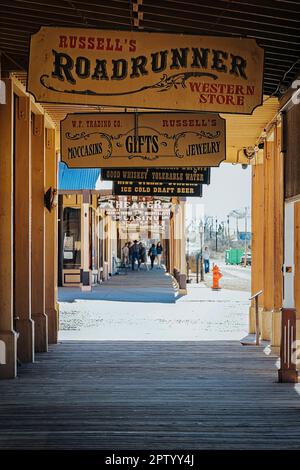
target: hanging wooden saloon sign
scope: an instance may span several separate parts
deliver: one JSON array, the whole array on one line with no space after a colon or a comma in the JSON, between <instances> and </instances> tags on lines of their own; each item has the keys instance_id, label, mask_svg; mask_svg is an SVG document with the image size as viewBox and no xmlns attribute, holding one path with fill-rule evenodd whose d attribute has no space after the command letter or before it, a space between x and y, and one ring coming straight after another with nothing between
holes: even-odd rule
<instances>
[{"instance_id":1,"label":"hanging wooden saloon sign","mask_svg":"<svg viewBox=\"0 0 300 470\"><path fill-rule=\"evenodd\" d=\"M121 181L113 182L113 195L129 195L133 196L137 195L142 196L161 196L184 197L202 197L202 184L173 183L164 183L158 182L159 183L150 182L152 183L137 182Z\"/></svg>"},{"instance_id":2,"label":"hanging wooden saloon sign","mask_svg":"<svg viewBox=\"0 0 300 470\"><path fill-rule=\"evenodd\" d=\"M264 52L254 39L123 31L44 27L31 37L28 82L28 90L38 102L85 104L178 110L202 111L249 114L262 103L262 91Z\"/></svg>"},{"instance_id":3,"label":"hanging wooden saloon sign","mask_svg":"<svg viewBox=\"0 0 300 470\"><path fill-rule=\"evenodd\" d=\"M149 183L153 182L176 183L189 183L210 184L210 174L211 170L210 167L200 167L176 168L171 168L103 168L101 171L101 180L106 181L125 181Z\"/></svg>"},{"instance_id":4,"label":"hanging wooden saloon sign","mask_svg":"<svg viewBox=\"0 0 300 470\"><path fill-rule=\"evenodd\" d=\"M218 166L226 158L225 129L225 120L216 114L178 113L113 113L69 114L61 123L61 158L69 167L82 168L96 167L105 168L116 168L187 167Z\"/></svg>"}]
</instances>

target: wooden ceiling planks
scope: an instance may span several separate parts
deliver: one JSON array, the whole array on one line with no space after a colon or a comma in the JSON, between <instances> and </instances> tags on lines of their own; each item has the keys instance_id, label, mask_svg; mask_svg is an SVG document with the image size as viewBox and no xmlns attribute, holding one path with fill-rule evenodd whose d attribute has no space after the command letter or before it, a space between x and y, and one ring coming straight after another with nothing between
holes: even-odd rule
<instances>
[{"instance_id":1,"label":"wooden ceiling planks","mask_svg":"<svg viewBox=\"0 0 300 470\"><path fill-rule=\"evenodd\" d=\"M300 40L300 2L281 0L213 0L163 0L144 0L138 9L143 13L139 23L140 29L146 30L211 35L224 35L256 38L259 44L265 48L266 55L265 68L264 93L268 95L274 93L278 96L280 92L278 85L284 79L282 84L287 87L300 72L300 62L295 64L299 58ZM0 31L0 49L2 53L2 71L27 70L28 52L30 35L38 30L41 25L56 26L92 27L97 28L130 29L132 25L132 1L128 0L71 0L1 0Z\"/></svg>"},{"instance_id":2,"label":"wooden ceiling planks","mask_svg":"<svg viewBox=\"0 0 300 470\"><path fill-rule=\"evenodd\" d=\"M217 0L212 2L208 0L143 0L139 8L143 13L139 28L146 30L206 34L255 37L266 50L264 94L278 93L278 84L285 75L284 83L287 87L300 72L300 64L293 66L299 57L300 35L300 2L276 0ZM2 53L2 70L16 70L18 64L19 71L27 68L28 52L30 34L36 32L41 25L72 26L84 26L100 28L132 28L132 6L130 0L90 0L84 1L50 0L1 0L0 33L0 45Z\"/></svg>"}]
</instances>

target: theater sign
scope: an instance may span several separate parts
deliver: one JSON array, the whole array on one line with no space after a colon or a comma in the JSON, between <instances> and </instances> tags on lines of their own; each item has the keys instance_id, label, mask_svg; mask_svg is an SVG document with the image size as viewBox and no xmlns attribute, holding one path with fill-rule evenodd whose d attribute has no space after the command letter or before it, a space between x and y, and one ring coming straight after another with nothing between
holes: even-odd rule
<instances>
[{"instance_id":1,"label":"theater sign","mask_svg":"<svg viewBox=\"0 0 300 470\"><path fill-rule=\"evenodd\" d=\"M264 51L254 39L140 32L46 27L42 27L37 33L31 36L28 81L28 90L38 102L89 104L143 108L249 114L262 103L262 94Z\"/></svg>"},{"instance_id":2,"label":"theater sign","mask_svg":"<svg viewBox=\"0 0 300 470\"><path fill-rule=\"evenodd\" d=\"M161 167L165 168L174 167L206 167L217 166L226 158L225 125L225 120L216 114L182 113L153 113L115 113L69 114L61 123L61 160L71 168L88 168L92 167L105 168L141 168Z\"/></svg>"}]
</instances>

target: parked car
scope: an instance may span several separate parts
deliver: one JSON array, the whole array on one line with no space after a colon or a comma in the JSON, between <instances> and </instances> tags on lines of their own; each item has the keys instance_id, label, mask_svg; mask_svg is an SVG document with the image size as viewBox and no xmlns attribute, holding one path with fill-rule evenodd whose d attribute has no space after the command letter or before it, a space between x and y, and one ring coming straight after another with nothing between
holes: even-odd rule
<instances>
[{"instance_id":1,"label":"parked car","mask_svg":"<svg viewBox=\"0 0 300 470\"><path fill-rule=\"evenodd\" d=\"M248 252L247 255L246 265L251 266L251 258L252 260L251 252ZM241 258L240 264L243 265L245 265L245 254L243 254Z\"/></svg>"}]
</instances>

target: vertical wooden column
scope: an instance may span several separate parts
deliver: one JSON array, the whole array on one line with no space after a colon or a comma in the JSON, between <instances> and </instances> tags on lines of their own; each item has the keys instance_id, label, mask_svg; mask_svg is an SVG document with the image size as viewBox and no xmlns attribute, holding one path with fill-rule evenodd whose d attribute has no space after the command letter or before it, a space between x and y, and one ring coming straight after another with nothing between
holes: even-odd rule
<instances>
[{"instance_id":1,"label":"vertical wooden column","mask_svg":"<svg viewBox=\"0 0 300 470\"><path fill-rule=\"evenodd\" d=\"M183 275L185 273L186 255L186 249L185 228L185 219L186 213L185 215L185 210L186 206L184 201L180 203L181 209L180 230L181 234L180 243L180 270Z\"/></svg>"},{"instance_id":2,"label":"vertical wooden column","mask_svg":"<svg viewBox=\"0 0 300 470\"><path fill-rule=\"evenodd\" d=\"M63 257L64 253L63 226L63 214L64 210L63 205L63 195L59 193L58 198L58 268L57 272L58 286L63 286Z\"/></svg>"},{"instance_id":3,"label":"vertical wooden column","mask_svg":"<svg viewBox=\"0 0 300 470\"><path fill-rule=\"evenodd\" d=\"M81 248L82 280L82 290L91 290L91 279L89 265L90 250L89 227L89 206L90 196L88 192L84 191L82 196L81 215Z\"/></svg>"},{"instance_id":4,"label":"vertical wooden column","mask_svg":"<svg viewBox=\"0 0 300 470\"><path fill-rule=\"evenodd\" d=\"M273 135L265 142L264 161L264 259L264 306L262 314L262 325L261 334L263 340L271 340L272 313L274 308L274 295L275 291L274 280L274 271L275 267L274 250L275 238L274 229L275 207L274 199L275 195L274 193L275 187L274 181L275 173L274 144L274 136Z\"/></svg>"},{"instance_id":5,"label":"vertical wooden column","mask_svg":"<svg viewBox=\"0 0 300 470\"><path fill-rule=\"evenodd\" d=\"M283 276L282 272L283 258L283 208L284 200L283 161L281 151L280 128L275 126L271 135L266 142L266 149L264 161L264 269L264 308L262 314L262 339L271 340L271 345L279 350L281 335L281 313L283 297Z\"/></svg>"},{"instance_id":6,"label":"vertical wooden column","mask_svg":"<svg viewBox=\"0 0 300 470\"><path fill-rule=\"evenodd\" d=\"M180 272L181 266L181 246L182 230L181 232L182 226L182 208L179 200L177 199L178 198L174 199L175 204L174 219L174 267L178 269ZM185 267L183 273L181 274L185 274Z\"/></svg>"},{"instance_id":7,"label":"vertical wooden column","mask_svg":"<svg viewBox=\"0 0 300 470\"><path fill-rule=\"evenodd\" d=\"M283 157L281 151L281 127L277 126L275 129L274 165L274 180L273 184L274 188L274 305L272 317L272 326L271 345L275 348L279 348L281 339L281 321L283 297L283 275L282 268L283 264L284 214L284 178Z\"/></svg>"},{"instance_id":8,"label":"vertical wooden column","mask_svg":"<svg viewBox=\"0 0 300 470\"><path fill-rule=\"evenodd\" d=\"M251 275L251 296L263 289L264 254L264 167L262 163L252 165L252 210L251 215L252 219L251 223L252 231L252 252ZM249 322L249 333L255 333L255 308L253 300L250 307ZM263 294L259 298L259 306L263 308Z\"/></svg>"},{"instance_id":9,"label":"vertical wooden column","mask_svg":"<svg viewBox=\"0 0 300 470\"><path fill-rule=\"evenodd\" d=\"M33 114L32 131L32 279L32 317L35 323L35 352L46 352L48 349L48 319L45 310L45 210L44 205L45 183L45 140L44 115Z\"/></svg>"},{"instance_id":10,"label":"vertical wooden column","mask_svg":"<svg viewBox=\"0 0 300 470\"><path fill-rule=\"evenodd\" d=\"M13 93L11 80L5 80L6 88L6 104L0 104L0 185L1 189L0 206L0 378L13 378L16 376L17 338L13 328Z\"/></svg>"},{"instance_id":11,"label":"vertical wooden column","mask_svg":"<svg viewBox=\"0 0 300 470\"><path fill-rule=\"evenodd\" d=\"M174 219L175 215L174 214L174 210L172 210L170 216L170 220L169 237L169 258L170 272L173 276L174 266L175 268L174 263Z\"/></svg>"},{"instance_id":12,"label":"vertical wooden column","mask_svg":"<svg viewBox=\"0 0 300 470\"><path fill-rule=\"evenodd\" d=\"M57 207L53 207L50 213L47 209L45 212L45 311L48 318L48 339L50 344L57 344L58 326L57 295L58 250L58 238L57 215ZM51 187L57 189L57 162L55 148L55 130L53 129L46 128L45 141L46 145L45 152L45 185L46 191Z\"/></svg>"},{"instance_id":13,"label":"vertical wooden column","mask_svg":"<svg viewBox=\"0 0 300 470\"><path fill-rule=\"evenodd\" d=\"M294 304L296 312L296 336L298 341L300 338L300 201L294 202L294 247L293 245L294 271L293 288L294 294ZM288 260L284 263L287 265L289 264ZM298 354L298 360L299 358L299 352ZM292 274L289 275L292 276Z\"/></svg>"},{"instance_id":14,"label":"vertical wooden column","mask_svg":"<svg viewBox=\"0 0 300 470\"><path fill-rule=\"evenodd\" d=\"M15 290L15 297L14 313L16 320L16 329L19 335L18 342L18 357L21 362L34 362L34 323L31 317L31 125L30 98L24 97L16 97L15 136L15 185L14 208L15 229L14 252L15 260L14 264L15 270L14 276Z\"/></svg>"}]
</instances>

